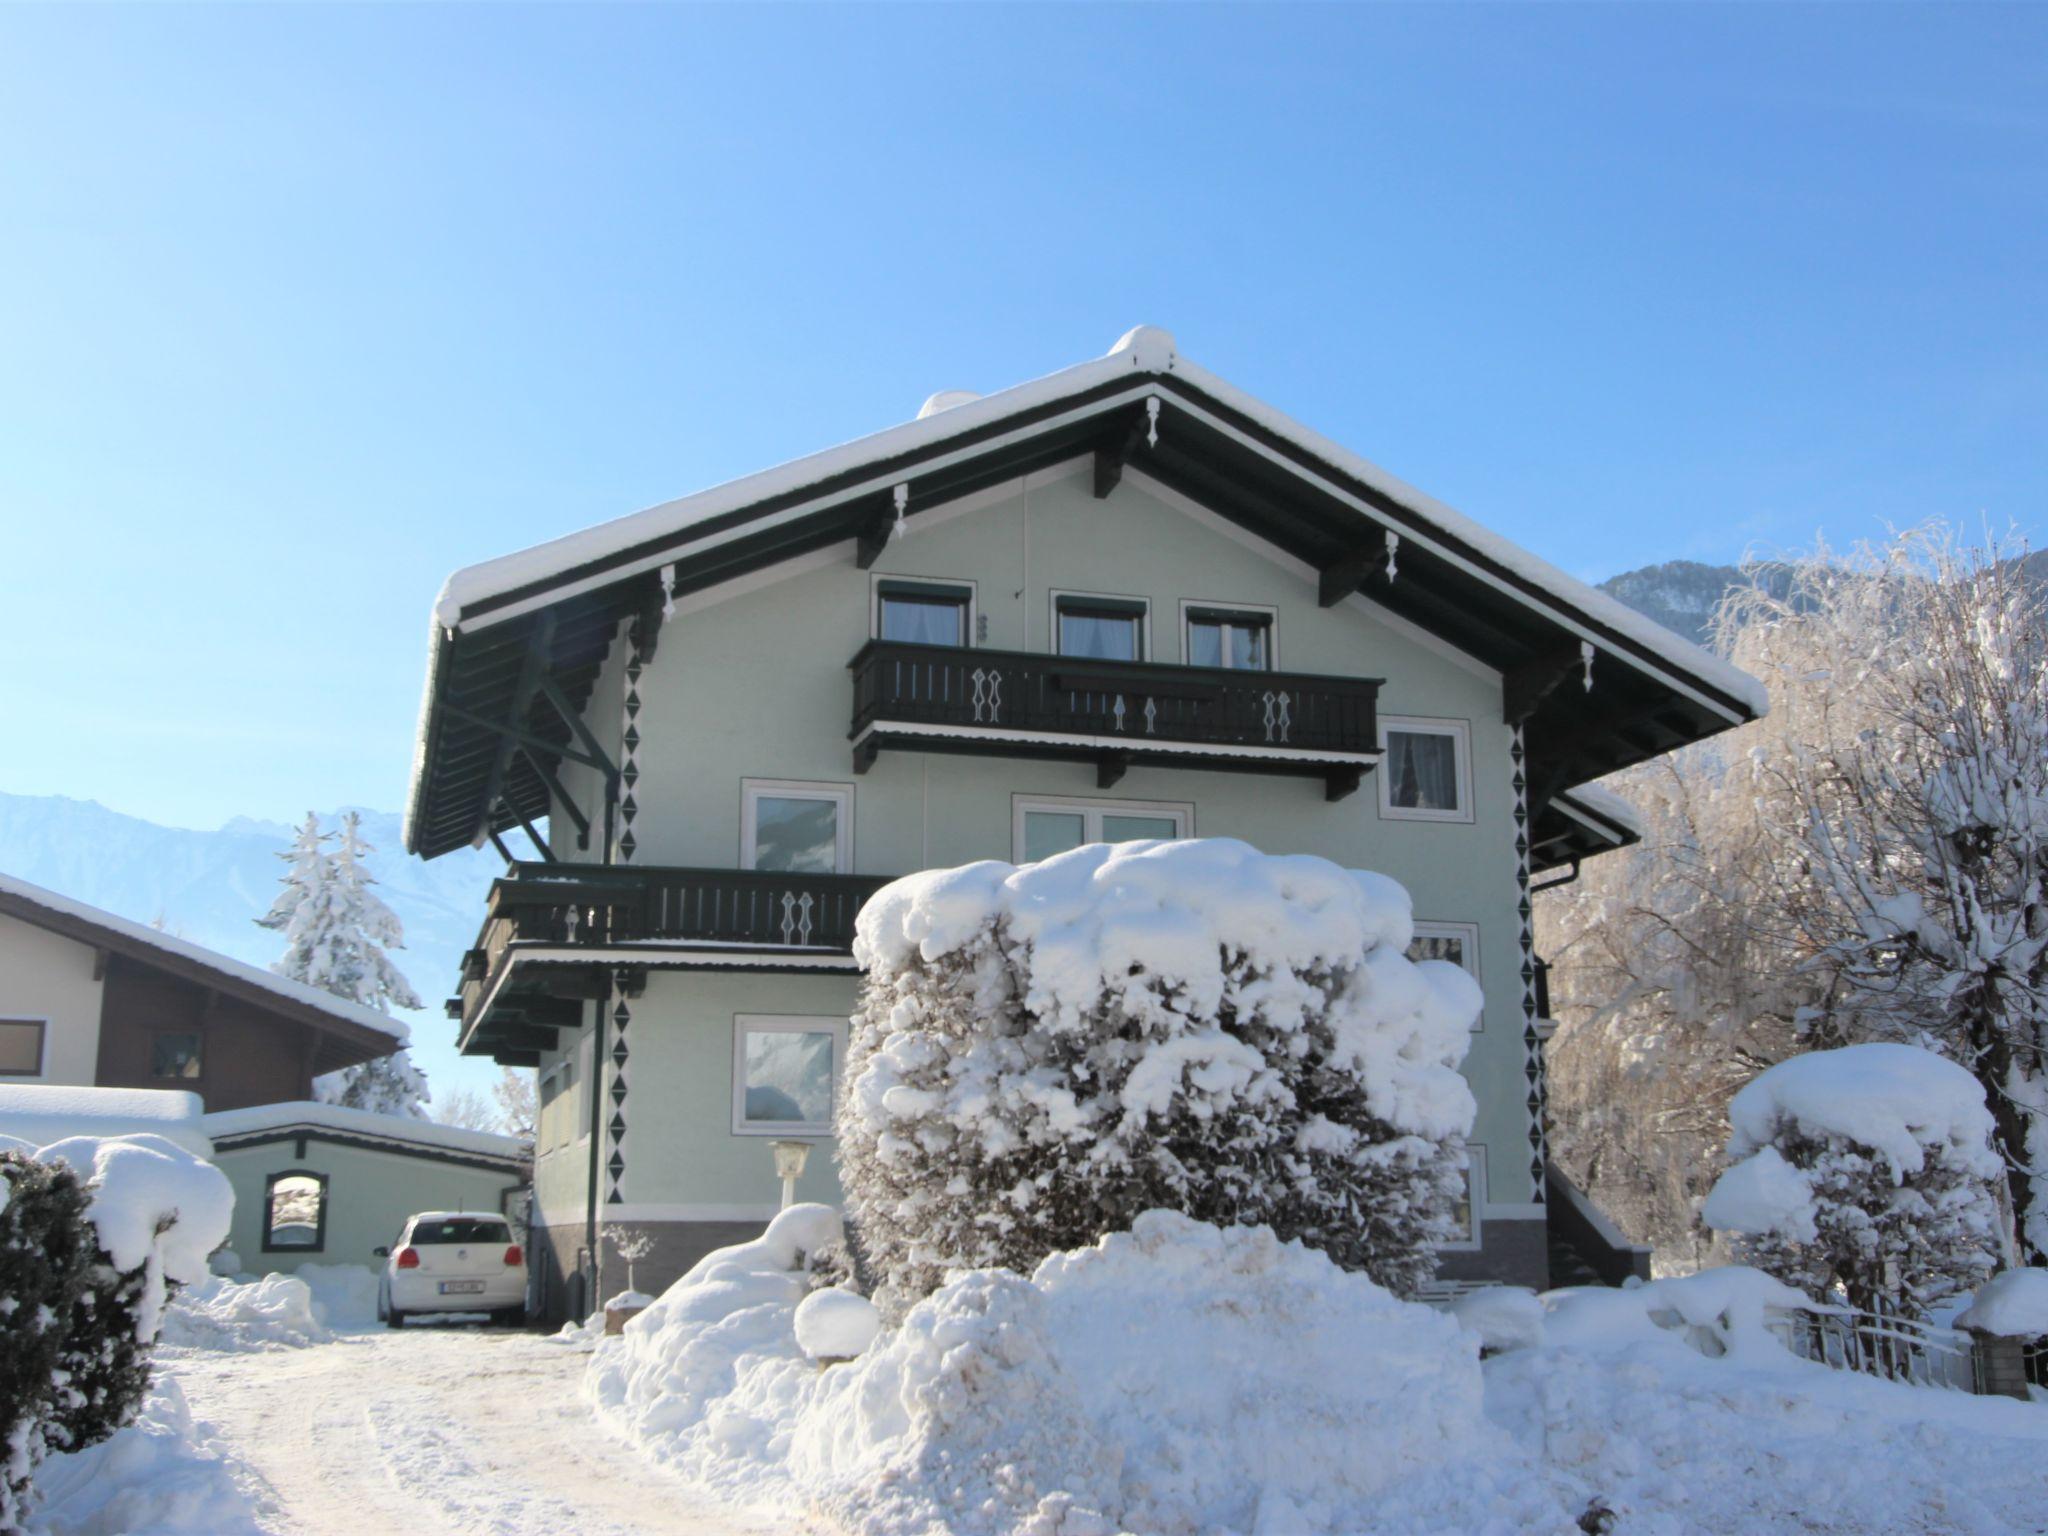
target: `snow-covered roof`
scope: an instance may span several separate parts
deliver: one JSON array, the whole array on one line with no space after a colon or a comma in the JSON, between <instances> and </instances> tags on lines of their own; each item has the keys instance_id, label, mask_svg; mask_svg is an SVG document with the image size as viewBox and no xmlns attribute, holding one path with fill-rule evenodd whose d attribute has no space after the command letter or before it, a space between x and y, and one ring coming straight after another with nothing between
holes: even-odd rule
<instances>
[{"instance_id":1,"label":"snow-covered roof","mask_svg":"<svg viewBox=\"0 0 2048 1536\"><path fill-rule=\"evenodd\" d=\"M1559 797L1568 800L1640 838L1644 829L1639 815L1633 806L1622 796L1598 784L1589 783L1576 786Z\"/></svg>"},{"instance_id":2,"label":"snow-covered roof","mask_svg":"<svg viewBox=\"0 0 2048 1536\"><path fill-rule=\"evenodd\" d=\"M10 899L16 915L34 922L33 908L70 925L95 930L98 935L133 948L155 952L213 972L220 981L267 993L275 999L318 1011L341 1023L379 1032L403 1044L409 1040L409 1027L402 1021L137 922L72 899L26 881L0 874L0 915L8 912Z\"/></svg>"},{"instance_id":3,"label":"snow-covered roof","mask_svg":"<svg viewBox=\"0 0 2048 1536\"><path fill-rule=\"evenodd\" d=\"M328 1131L358 1138L520 1162L526 1157L522 1142L509 1136L313 1101L291 1101L216 1112L203 1116L204 1133L219 1143L261 1132L303 1128Z\"/></svg>"},{"instance_id":4,"label":"snow-covered roof","mask_svg":"<svg viewBox=\"0 0 2048 1536\"><path fill-rule=\"evenodd\" d=\"M1116 380L1171 376L1374 489L1563 602L1637 642L1681 671L1707 681L1762 716L1769 706L1762 682L1547 562L1180 355L1173 335L1157 326L1138 326L1125 333L1106 355L976 399L956 390L933 396L915 419L811 455L457 571L448 578L434 606L435 620L446 629L480 621L466 611L481 602L556 576L583 564L668 539L719 517L873 464L896 460L954 437L1082 394ZM652 570L672 555L653 554L645 563ZM1402 534L1428 542L1424 528ZM509 609L495 612L483 623L509 616Z\"/></svg>"},{"instance_id":5,"label":"snow-covered roof","mask_svg":"<svg viewBox=\"0 0 2048 1536\"><path fill-rule=\"evenodd\" d=\"M212 1148L202 1127L203 1101L190 1091L30 1084L0 1085L0 1134L42 1147L73 1136L105 1137L147 1133L159 1135L202 1156L210 1156Z\"/></svg>"},{"instance_id":6,"label":"snow-covered roof","mask_svg":"<svg viewBox=\"0 0 2048 1536\"><path fill-rule=\"evenodd\" d=\"M928 400L916 419L803 458L454 572L435 601L404 838L407 849L431 858L550 812L549 773L568 739L566 720L533 704L539 681L570 714L584 708L621 624L632 624L651 648L668 599L713 590L789 561L850 547L863 562L898 520L914 534L922 514L1080 457L1131 468L1240 525L1313 573L1321 603L1367 595L1375 606L1443 638L1502 675L1505 704L1529 722L1529 782L1566 789L1763 715L1769 701L1759 681L1189 361L1165 330L1137 326L1105 355L981 398L950 390ZM1584 687L1556 687L1559 673L1585 665ZM503 748L516 737L540 753L536 763Z\"/></svg>"}]
</instances>

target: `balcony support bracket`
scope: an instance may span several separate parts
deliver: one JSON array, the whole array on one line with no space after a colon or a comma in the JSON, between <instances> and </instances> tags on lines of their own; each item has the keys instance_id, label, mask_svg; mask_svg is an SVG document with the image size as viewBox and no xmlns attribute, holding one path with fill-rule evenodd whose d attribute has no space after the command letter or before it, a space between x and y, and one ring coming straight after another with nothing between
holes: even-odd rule
<instances>
[{"instance_id":1,"label":"balcony support bracket","mask_svg":"<svg viewBox=\"0 0 2048 1536\"><path fill-rule=\"evenodd\" d=\"M1365 770L1361 767L1352 766L1330 772L1325 777L1325 800L1333 803L1342 800L1359 790Z\"/></svg>"},{"instance_id":2,"label":"balcony support bracket","mask_svg":"<svg viewBox=\"0 0 2048 1536\"><path fill-rule=\"evenodd\" d=\"M1561 684L1582 667L1583 659L1577 646L1532 658L1507 672L1502 678L1503 722L1509 725L1521 724L1534 714L1540 704Z\"/></svg>"},{"instance_id":3,"label":"balcony support bracket","mask_svg":"<svg viewBox=\"0 0 2048 1536\"><path fill-rule=\"evenodd\" d=\"M1130 765L1130 755L1126 752L1108 752L1097 758L1097 788L1105 790L1112 788L1122 780Z\"/></svg>"},{"instance_id":4,"label":"balcony support bracket","mask_svg":"<svg viewBox=\"0 0 2048 1536\"><path fill-rule=\"evenodd\" d=\"M873 766L878 759L880 747L870 739L855 746L852 755L852 771L857 776L866 774Z\"/></svg>"},{"instance_id":5,"label":"balcony support bracket","mask_svg":"<svg viewBox=\"0 0 2048 1536\"><path fill-rule=\"evenodd\" d=\"M1321 568L1318 573L1318 604L1328 609L1358 591L1368 576L1383 569L1392 576L1399 537L1388 531L1378 547L1354 551Z\"/></svg>"}]
</instances>

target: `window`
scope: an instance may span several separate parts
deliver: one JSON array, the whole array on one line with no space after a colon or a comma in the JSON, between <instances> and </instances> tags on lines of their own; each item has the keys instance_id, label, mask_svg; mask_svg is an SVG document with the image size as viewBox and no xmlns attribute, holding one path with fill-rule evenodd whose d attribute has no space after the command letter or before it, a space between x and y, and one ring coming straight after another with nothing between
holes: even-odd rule
<instances>
[{"instance_id":1,"label":"window","mask_svg":"<svg viewBox=\"0 0 2048 1536\"><path fill-rule=\"evenodd\" d=\"M284 1251L317 1252L324 1248L324 1230L327 1201L327 1176L306 1170L291 1170L271 1175L267 1182L262 1250L266 1252Z\"/></svg>"},{"instance_id":2,"label":"window","mask_svg":"<svg viewBox=\"0 0 2048 1536\"><path fill-rule=\"evenodd\" d=\"M1235 608L1183 603L1185 659L1189 665L1246 670L1271 670L1276 664L1273 636L1274 616L1272 609Z\"/></svg>"},{"instance_id":3,"label":"window","mask_svg":"<svg viewBox=\"0 0 2048 1536\"><path fill-rule=\"evenodd\" d=\"M1479 973L1478 925L1470 923L1418 921L1414 924L1414 936L1407 952L1409 960L1446 960L1463 969L1477 981ZM1483 1013L1472 1021L1471 1028L1476 1031L1483 1026Z\"/></svg>"},{"instance_id":4,"label":"window","mask_svg":"<svg viewBox=\"0 0 2048 1536\"><path fill-rule=\"evenodd\" d=\"M1053 597L1057 654L1071 657L1135 662L1146 659L1145 633L1150 608L1144 599L1055 592Z\"/></svg>"},{"instance_id":5,"label":"window","mask_svg":"<svg viewBox=\"0 0 2048 1536\"><path fill-rule=\"evenodd\" d=\"M886 641L961 647L969 645L975 593L972 584L881 578L875 583L874 638Z\"/></svg>"},{"instance_id":6,"label":"window","mask_svg":"<svg viewBox=\"0 0 2048 1536\"><path fill-rule=\"evenodd\" d=\"M1438 1251L1477 1250L1481 1245L1481 1212L1485 1203L1486 1181L1486 1150L1483 1145L1468 1143L1463 1195L1455 1207L1455 1222L1464 1235L1436 1244Z\"/></svg>"},{"instance_id":7,"label":"window","mask_svg":"<svg viewBox=\"0 0 2048 1536\"><path fill-rule=\"evenodd\" d=\"M1105 800L1034 799L1013 799L1013 856L1020 862L1033 863L1088 843L1184 838L1192 834L1193 806L1184 804Z\"/></svg>"},{"instance_id":8,"label":"window","mask_svg":"<svg viewBox=\"0 0 2048 1536\"><path fill-rule=\"evenodd\" d=\"M843 1018L740 1015L735 1018L732 1131L740 1135L823 1136L832 1134L835 1093L846 1028Z\"/></svg>"},{"instance_id":9,"label":"window","mask_svg":"<svg viewBox=\"0 0 2048 1536\"><path fill-rule=\"evenodd\" d=\"M749 779L743 783L742 865L755 870L816 873L851 872L851 832L852 786Z\"/></svg>"},{"instance_id":10,"label":"window","mask_svg":"<svg viewBox=\"0 0 2048 1536\"><path fill-rule=\"evenodd\" d=\"M1381 721L1381 744L1385 755L1378 769L1381 814L1392 819L1472 822L1469 761L1469 729L1464 721L1431 720L1389 717Z\"/></svg>"},{"instance_id":11,"label":"window","mask_svg":"<svg viewBox=\"0 0 2048 1536\"><path fill-rule=\"evenodd\" d=\"M502 1216L458 1214L416 1218L406 1242L416 1246L471 1244L508 1245L512 1239L509 1223Z\"/></svg>"},{"instance_id":12,"label":"window","mask_svg":"<svg viewBox=\"0 0 2048 1536\"><path fill-rule=\"evenodd\" d=\"M0 1076L41 1076L46 1021L41 1019L0 1018Z\"/></svg>"},{"instance_id":13,"label":"window","mask_svg":"<svg viewBox=\"0 0 2048 1536\"><path fill-rule=\"evenodd\" d=\"M203 1061L201 1037L196 1031L157 1032L152 1039L151 1076L156 1079L195 1080L201 1078Z\"/></svg>"}]
</instances>

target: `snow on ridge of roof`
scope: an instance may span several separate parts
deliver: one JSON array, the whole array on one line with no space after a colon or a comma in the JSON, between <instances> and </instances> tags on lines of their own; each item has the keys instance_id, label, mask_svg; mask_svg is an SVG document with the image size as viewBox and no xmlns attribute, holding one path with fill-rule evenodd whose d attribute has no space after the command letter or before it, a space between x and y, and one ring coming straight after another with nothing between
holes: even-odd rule
<instances>
[{"instance_id":1,"label":"snow on ridge of roof","mask_svg":"<svg viewBox=\"0 0 2048 1536\"><path fill-rule=\"evenodd\" d=\"M1131 373L1173 374L1289 443L1380 492L1535 587L1634 641L1654 657L1707 682L1761 717L1770 705L1761 681L1523 548L1181 356L1171 332L1142 324L1125 333L1108 354L749 475L460 570L448 576L433 608L436 630L457 628L464 607L645 541L678 534L702 521L1001 419Z\"/></svg>"},{"instance_id":2,"label":"snow on ridge of roof","mask_svg":"<svg viewBox=\"0 0 2048 1536\"><path fill-rule=\"evenodd\" d=\"M210 1156L211 1148L202 1126L203 1104L198 1094L187 1091L34 1084L0 1085L0 1136L11 1136L40 1147L75 1136L159 1135L200 1155Z\"/></svg>"},{"instance_id":3,"label":"snow on ridge of roof","mask_svg":"<svg viewBox=\"0 0 2048 1536\"><path fill-rule=\"evenodd\" d=\"M0 895L11 896L61 916L106 929L126 939L212 969L241 982L326 1013L342 1021L389 1035L403 1045L410 1043L409 1028L405 1022L299 982L288 979L191 942L11 876L0 874Z\"/></svg>"},{"instance_id":4,"label":"snow on ridge of roof","mask_svg":"<svg viewBox=\"0 0 2048 1536\"><path fill-rule=\"evenodd\" d=\"M1640 837L1644 832L1644 825L1636 808L1622 796L1596 783L1586 783L1560 792L1562 798L1572 800L1582 807Z\"/></svg>"},{"instance_id":5,"label":"snow on ridge of roof","mask_svg":"<svg viewBox=\"0 0 2048 1536\"><path fill-rule=\"evenodd\" d=\"M314 1101L288 1101L208 1113L201 1122L208 1137L223 1139L258 1131L309 1126L448 1150L464 1151L514 1160L524 1159L524 1145L515 1137Z\"/></svg>"}]
</instances>

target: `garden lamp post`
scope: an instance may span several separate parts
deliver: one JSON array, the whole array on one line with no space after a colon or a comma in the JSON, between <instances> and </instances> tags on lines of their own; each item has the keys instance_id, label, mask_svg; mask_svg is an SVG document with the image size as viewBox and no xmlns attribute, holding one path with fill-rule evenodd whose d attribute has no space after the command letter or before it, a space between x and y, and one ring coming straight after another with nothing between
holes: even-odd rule
<instances>
[{"instance_id":1,"label":"garden lamp post","mask_svg":"<svg viewBox=\"0 0 2048 1536\"><path fill-rule=\"evenodd\" d=\"M795 1187L805 1168L811 1147L811 1143L791 1140L776 1140L770 1144L775 1171L782 1184L781 1209L788 1209L795 1201Z\"/></svg>"}]
</instances>

